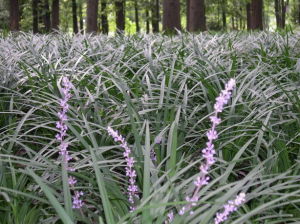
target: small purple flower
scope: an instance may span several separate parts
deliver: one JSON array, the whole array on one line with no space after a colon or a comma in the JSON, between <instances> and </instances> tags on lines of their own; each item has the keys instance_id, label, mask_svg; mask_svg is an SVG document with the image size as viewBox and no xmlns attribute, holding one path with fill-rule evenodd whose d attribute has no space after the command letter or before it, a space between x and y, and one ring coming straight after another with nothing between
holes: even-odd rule
<instances>
[{"instance_id":1,"label":"small purple flower","mask_svg":"<svg viewBox=\"0 0 300 224\"><path fill-rule=\"evenodd\" d=\"M174 217L174 215L173 211L170 211L167 215L168 219L166 221L165 219L165 224L169 224L173 221Z\"/></svg>"},{"instance_id":2,"label":"small purple flower","mask_svg":"<svg viewBox=\"0 0 300 224\"><path fill-rule=\"evenodd\" d=\"M72 196L73 202L72 208L76 209L80 209L83 205L84 204L82 200L79 198L85 194L81 191L75 191L75 193L73 197Z\"/></svg>"},{"instance_id":3,"label":"small purple flower","mask_svg":"<svg viewBox=\"0 0 300 224\"><path fill-rule=\"evenodd\" d=\"M155 137L155 141L154 139L155 144L160 144L162 141L162 137L160 136Z\"/></svg>"},{"instance_id":4,"label":"small purple flower","mask_svg":"<svg viewBox=\"0 0 300 224\"><path fill-rule=\"evenodd\" d=\"M72 176L70 177L69 177L68 181L69 185L73 185L72 186L76 184L77 183L77 179Z\"/></svg>"},{"instance_id":5,"label":"small purple flower","mask_svg":"<svg viewBox=\"0 0 300 224\"><path fill-rule=\"evenodd\" d=\"M182 216L183 215L184 215L186 211L186 207L184 206L179 210L178 214Z\"/></svg>"},{"instance_id":6,"label":"small purple flower","mask_svg":"<svg viewBox=\"0 0 300 224\"><path fill-rule=\"evenodd\" d=\"M153 161L157 161L156 153L155 152L153 148L151 148L150 155L151 160Z\"/></svg>"},{"instance_id":7,"label":"small purple flower","mask_svg":"<svg viewBox=\"0 0 300 224\"><path fill-rule=\"evenodd\" d=\"M211 116L210 119L212 123L216 125L220 124L221 120L221 119L215 116Z\"/></svg>"},{"instance_id":8,"label":"small purple flower","mask_svg":"<svg viewBox=\"0 0 300 224\"><path fill-rule=\"evenodd\" d=\"M206 135L207 135L207 138L211 141L217 139L218 137L217 131L213 129L212 129L208 131Z\"/></svg>"},{"instance_id":9,"label":"small purple flower","mask_svg":"<svg viewBox=\"0 0 300 224\"><path fill-rule=\"evenodd\" d=\"M214 218L215 224L219 224L227 220L229 215L233 212L237 210L237 206L238 207L245 202L245 192L244 194L243 192L239 194L234 201L227 201L229 202L222 207L224 207L224 211L220 213L217 213L215 219Z\"/></svg>"},{"instance_id":10,"label":"small purple flower","mask_svg":"<svg viewBox=\"0 0 300 224\"><path fill-rule=\"evenodd\" d=\"M210 178L207 176L203 176L205 177L198 176L194 182L195 186L198 187L203 187L201 186L207 185ZM207 174L207 171L206 172Z\"/></svg>"},{"instance_id":11,"label":"small purple flower","mask_svg":"<svg viewBox=\"0 0 300 224\"><path fill-rule=\"evenodd\" d=\"M126 169L126 175L129 179L129 185L127 189L128 193L128 201L129 201L131 205L130 207L130 211L134 211L136 209L134 205L134 198L139 198L138 193L138 188L136 184L136 172L134 169L134 164L135 162L133 157L130 157L131 151L125 139L116 131L115 131L110 127L108 127L107 130L109 135L113 138L115 142L120 142L120 146L124 149L123 157L124 156L126 162L126 166L125 171Z\"/></svg>"},{"instance_id":12,"label":"small purple flower","mask_svg":"<svg viewBox=\"0 0 300 224\"><path fill-rule=\"evenodd\" d=\"M152 161L157 161L156 153L155 152L154 147L152 147L150 151L150 157ZM160 144L162 142L162 138L161 136L157 136L156 138L155 136L154 143L155 144Z\"/></svg>"}]
</instances>

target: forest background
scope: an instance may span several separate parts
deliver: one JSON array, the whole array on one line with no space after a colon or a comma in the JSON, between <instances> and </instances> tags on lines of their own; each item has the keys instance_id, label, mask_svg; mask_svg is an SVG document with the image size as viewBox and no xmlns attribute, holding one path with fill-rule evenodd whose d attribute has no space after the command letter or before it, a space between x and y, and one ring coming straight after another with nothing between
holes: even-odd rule
<instances>
[{"instance_id":1,"label":"forest background","mask_svg":"<svg viewBox=\"0 0 300 224\"><path fill-rule=\"evenodd\" d=\"M277 29L285 29L287 24L289 29L293 29L299 25L300 21L300 0L213 0L209 1L199 0L167 0L163 1L157 0L114 0L110 1L106 0L17 0L11 0L9 5L9 0L0 0L0 29L5 30L19 30L27 32L32 31L35 33L47 33L53 30L60 30L64 32L72 32L76 33L85 31L89 32L108 33L113 34L117 30L124 31L128 34L133 34L137 32L152 33L156 33L165 30L207 31L254 30L256 29L273 31Z\"/></svg>"}]
</instances>

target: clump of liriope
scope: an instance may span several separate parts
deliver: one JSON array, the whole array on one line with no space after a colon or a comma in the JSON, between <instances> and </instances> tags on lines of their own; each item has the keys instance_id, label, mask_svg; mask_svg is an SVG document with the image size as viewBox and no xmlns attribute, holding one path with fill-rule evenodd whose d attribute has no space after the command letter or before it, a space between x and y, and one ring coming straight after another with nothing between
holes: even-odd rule
<instances>
[{"instance_id":1,"label":"clump of liriope","mask_svg":"<svg viewBox=\"0 0 300 224\"><path fill-rule=\"evenodd\" d=\"M210 120L212 124L211 128L206 134L208 141L206 144L206 148L202 149L202 155L205 160L203 164L199 168L200 172L198 176L194 182L195 188L192 197L187 196L186 200L192 203L181 208L178 213L180 215L184 215L186 211L191 210L192 207L196 206L196 202L200 199L198 193L203 186L208 184L210 177L207 175L210 168L216 161L214 157L216 152L214 147L213 140L218 139L218 134L216 130L217 125L220 124L221 120L218 116L218 113L222 112L225 106L231 98L232 92L236 84L234 79L230 79L228 83L225 85L225 89L221 91L220 95L216 98L216 102L214 105L214 112L212 116L210 116ZM113 137L115 142L121 142L120 146L125 150L123 155L127 164L126 170L126 174L129 178L128 195L128 199L131 205L130 208L131 211L135 210L134 202L135 204L134 198L138 199L138 188L136 185L136 172L133 168L134 164L134 158L129 156L132 150L128 146L128 144L122 136L118 132L109 127L107 129L109 135ZM215 220L215 223L218 224L226 220L227 220L229 214L237 209L238 206L242 204L245 200L245 193L240 193L234 201L229 201L228 204L224 205L224 211L221 213L217 213ZM168 217L165 223L171 223L174 217L173 211L170 211L167 216ZM193 211L190 211L190 214L193 214Z\"/></svg>"},{"instance_id":2,"label":"clump of liriope","mask_svg":"<svg viewBox=\"0 0 300 224\"><path fill-rule=\"evenodd\" d=\"M75 169L71 167L69 167L68 162L73 158L69 155L68 148L69 143L65 141L65 137L67 133L68 128L65 122L68 120L67 113L67 112L69 108L68 102L71 97L70 90L72 85L68 78L63 76L62 80L62 84L63 88L62 89L63 97L60 101L61 111L58 112L58 115L59 121L56 122L56 126L59 130L59 132L56 136L56 138L59 142L60 143L59 148L60 152L59 153L62 157L62 161L64 168L65 166L68 171L75 171ZM79 198L83 195L83 191L74 191L74 195L72 197L72 207L78 209L82 207L83 205L83 201ZM69 176L68 179L68 184L72 187L74 188L76 183L77 183L77 179L73 176Z\"/></svg>"}]
</instances>

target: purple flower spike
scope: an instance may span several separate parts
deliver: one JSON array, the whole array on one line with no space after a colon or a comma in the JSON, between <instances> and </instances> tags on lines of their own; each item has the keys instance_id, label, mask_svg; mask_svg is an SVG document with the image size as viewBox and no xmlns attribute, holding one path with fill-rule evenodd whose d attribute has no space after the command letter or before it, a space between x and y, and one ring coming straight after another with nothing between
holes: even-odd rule
<instances>
[{"instance_id":1,"label":"purple flower spike","mask_svg":"<svg viewBox=\"0 0 300 224\"><path fill-rule=\"evenodd\" d=\"M220 213L217 213L214 222L215 220L215 224L219 224L227 220L229 215L229 214L237 210L238 207L245 202L245 192L244 194L243 192L239 194L234 201L227 201L229 202L222 207L224 207L224 211Z\"/></svg>"},{"instance_id":2,"label":"purple flower spike","mask_svg":"<svg viewBox=\"0 0 300 224\"><path fill-rule=\"evenodd\" d=\"M125 171L126 169L126 175L129 179L129 185L127 189L128 193L128 199L131 205L130 207L130 211L134 211L136 209L134 205L134 198L139 198L138 193L138 188L136 184L136 172L134 169L134 164L135 162L133 157L130 157L131 150L128 145L128 144L124 138L116 131L115 131L110 127L108 127L107 130L109 135L113 138L115 142L119 142L121 147L125 150L123 154L124 157L126 162L126 166Z\"/></svg>"},{"instance_id":3,"label":"purple flower spike","mask_svg":"<svg viewBox=\"0 0 300 224\"><path fill-rule=\"evenodd\" d=\"M68 161L69 161L73 158L69 155L68 148L69 143L65 141L64 140L65 135L66 136L68 128L66 124L64 123L68 120L67 113L67 112L69 108L68 102L71 97L70 91L72 86L72 85L68 78L63 76L62 81L62 89L63 97L60 101L61 111L59 111L57 115L58 115L59 121L56 122L56 127L59 131L60 132L56 135L56 139L60 142L59 151L60 149L59 153L62 157L62 162L65 164L67 171L75 171L75 169L68 166ZM83 192L81 192L75 191L74 194L72 202L73 206L71 207L78 209L82 207L83 203L81 199L80 198L83 194ZM69 176L68 179L68 184L73 187L74 187L77 182L77 180L74 176Z\"/></svg>"},{"instance_id":4,"label":"purple flower spike","mask_svg":"<svg viewBox=\"0 0 300 224\"><path fill-rule=\"evenodd\" d=\"M60 142L59 150L60 150L59 154L63 157L63 161L67 166L67 162L71 159L69 155L67 150L69 143L64 141L68 128L66 124L64 123L68 120L67 116L67 112L69 108L68 104L67 103L71 96L70 92L69 94L71 88L71 84L67 77L63 77L62 80L62 87L63 97L60 101L61 111L59 111L57 115L58 115L59 121L56 122L56 127L59 131L60 132L56 135L56 139Z\"/></svg>"},{"instance_id":5,"label":"purple flower spike","mask_svg":"<svg viewBox=\"0 0 300 224\"><path fill-rule=\"evenodd\" d=\"M216 130L216 125L220 124L221 120L218 116L218 113L223 111L225 104L227 104L231 96L233 88L235 87L235 80L231 78L225 86L225 90L222 90L220 94L216 99L214 106L214 114L210 118L212 125L211 130L210 128L206 134L208 141L206 144L206 148L202 149L202 155L205 160L203 164L199 168L200 172L199 175L194 182L195 188L192 198L187 197L187 201L191 202L190 204L181 208L178 215L184 215L186 211L190 210L194 206L196 206L196 202L199 200L198 193L203 186L207 185L210 179L207 175L210 168L216 161L214 157L215 153L216 153L214 147L213 140L216 140L218 138L218 134ZM194 213L191 210L190 214Z\"/></svg>"}]
</instances>

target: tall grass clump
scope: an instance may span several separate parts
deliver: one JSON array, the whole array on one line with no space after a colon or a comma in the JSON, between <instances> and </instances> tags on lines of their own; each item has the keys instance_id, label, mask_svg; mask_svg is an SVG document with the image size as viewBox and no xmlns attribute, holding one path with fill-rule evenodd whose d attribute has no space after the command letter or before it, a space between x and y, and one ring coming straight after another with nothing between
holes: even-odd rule
<instances>
[{"instance_id":1,"label":"tall grass clump","mask_svg":"<svg viewBox=\"0 0 300 224\"><path fill-rule=\"evenodd\" d=\"M162 223L166 222L195 224L220 223L300 223L300 177L299 172L300 116L299 74L300 70L300 33L261 33L198 34L180 34L174 38L160 35L110 36L69 35L65 34L49 35L35 35L23 33L0 38L0 208L1 224L22 223L26 224L39 223L84 223L88 224L101 223ZM211 179L197 191L197 200L190 200L195 190L194 182L199 175L199 165L207 164L207 158L203 158L199 149L206 149L207 135L212 130L210 120L218 123L218 138L214 138L214 163L206 169L200 169ZM68 77L72 84L68 87L70 94L66 116L62 125L66 132L62 142L67 143L68 161L64 166L61 142L54 137L60 130L58 113L62 116L64 91L63 77ZM222 121L215 118L215 100L231 78L237 80L230 101L221 112ZM72 197L76 196L75 192L82 192L80 206L72 206ZM178 214L183 207L190 208L182 215Z\"/></svg>"}]
</instances>

